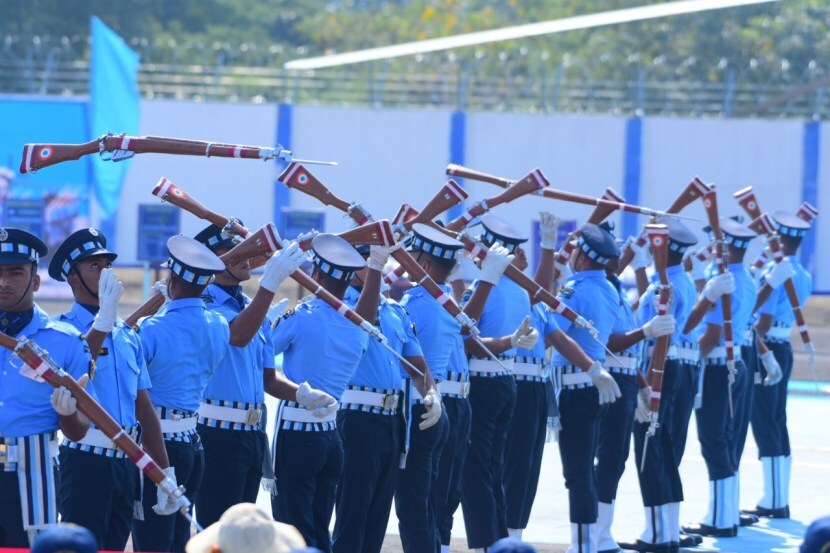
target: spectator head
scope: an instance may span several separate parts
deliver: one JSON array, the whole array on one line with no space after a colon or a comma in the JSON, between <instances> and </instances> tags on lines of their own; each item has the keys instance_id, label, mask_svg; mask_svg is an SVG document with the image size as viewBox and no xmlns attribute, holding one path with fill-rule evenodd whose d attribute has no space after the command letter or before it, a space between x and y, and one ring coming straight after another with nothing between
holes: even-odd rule
<instances>
[{"instance_id":1,"label":"spectator head","mask_svg":"<svg viewBox=\"0 0 830 553\"><path fill-rule=\"evenodd\" d=\"M297 530L292 526L274 521L271 516L259 509L253 503L241 503L229 508L218 521L190 539L186 547L186 553L286 553L305 547L305 542Z\"/></svg>"}]
</instances>

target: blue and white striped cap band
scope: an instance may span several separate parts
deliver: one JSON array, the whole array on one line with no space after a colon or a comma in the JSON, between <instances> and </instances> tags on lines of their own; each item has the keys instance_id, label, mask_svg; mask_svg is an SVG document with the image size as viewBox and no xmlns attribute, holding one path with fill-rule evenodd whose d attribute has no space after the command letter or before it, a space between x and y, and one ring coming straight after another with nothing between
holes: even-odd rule
<instances>
[{"instance_id":1,"label":"blue and white striped cap band","mask_svg":"<svg viewBox=\"0 0 830 553\"><path fill-rule=\"evenodd\" d=\"M604 266L610 259L610 257L603 256L589 246L581 234L578 240L578 246L583 253L584 253L591 259Z\"/></svg>"},{"instance_id":2,"label":"blue and white striped cap band","mask_svg":"<svg viewBox=\"0 0 830 553\"><path fill-rule=\"evenodd\" d=\"M450 248L440 244L427 240L415 233L412 234L410 247L442 259L454 259L455 253L460 249L457 247Z\"/></svg>"},{"instance_id":3,"label":"blue and white striped cap band","mask_svg":"<svg viewBox=\"0 0 830 553\"><path fill-rule=\"evenodd\" d=\"M800 229L787 226L777 223L777 231L780 235L794 237L799 238L803 237L808 229Z\"/></svg>"},{"instance_id":4,"label":"blue and white striped cap band","mask_svg":"<svg viewBox=\"0 0 830 553\"><path fill-rule=\"evenodd\" d=\"M215 274L210 274L208 275L195 273L192 269L185 266L173 258L172 257L167 260L168 268L175 274L187 282L197 285L208 285L212 280Z\"/></svg>"},{"instance_id":5,"label":"blue and white striped cap band","mask_svg":"<svg viewBox=\"0 0 830 553\"><path fill-rule=\"evenodd\" d=\"M670 251L676 252L679 254L683 254L689 247L689 245L683 244L679 242L673 240L669 236L669 242L668 247Z\"/></svg>"},{"instance_id":6,"label":"blue and white striped cap band","mask_svg":"<svg viewBox=\"0 0 830 553\"><path fill-rule=\"evenodd\" d=\"M740 249L747 249L751 241L751 238L742 238L733 236L724 232L724 242L728 245Z\"/></svg>"},{"instance_id":7,"label":"blue and white striped cap band","mask_svg":"<svg viewBox=\"0 0 830 553\"><path fill-rule=\"evenodd\" d=\"M347 282L351 281L354 275L355 271L348 271L333 265L325 260L315 253L313 253L312 262L320 271L333 278L340 281Z\"/></svg>"},{"instance_id":8,"label":"blue and white striped cap band","mask_svg":"<svg viewBox=\"0 0 830 553\"><path fill-rule=\"evenodd\" d=\"M9 253L18 254L26 257L27 260L32 262L37 263L39 259L39 254L37 250L25 244L10 242L0 242L0 254Z\"/></svg>"},{"instance_id":9,"label":"blue and white striped cap band","mask_svg":"<svg viewBox=\"0 0 830 553\"><path fill-rule=\"evenodd\" d=\"M106 246L100 241L90 241L82 244L77 248L71 251L68 255L67 259L65 259L61 266L61 271L64 276L68 277L74 262L86 252L94 250L105 250Z\"/></svg>"},{"instance_id":10,"label":"blue and white striped cap band","mask_svg":"<svg viewBox=\"0 0 830 553\"><path fill-rule=\"evenodd\" d=\"M486 229L484 226L484 231L480 236L480 240L488 247L496 243L504 247L512 254L513 254L522 242L510 242Z\"/></svg>"}]
</instances>

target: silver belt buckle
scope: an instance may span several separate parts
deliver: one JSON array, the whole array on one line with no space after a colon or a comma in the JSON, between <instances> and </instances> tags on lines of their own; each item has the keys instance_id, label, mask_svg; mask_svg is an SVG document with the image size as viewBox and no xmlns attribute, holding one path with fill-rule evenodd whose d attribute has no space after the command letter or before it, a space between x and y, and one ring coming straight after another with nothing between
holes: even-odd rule
<instances>
[{"instance_id":1,"label":"silver belt buckle","mask_svg":"<svg viewBox=\"0 0 830 553\"><path fill-rule=\"evenodd\" d=\"M245 424L247 425L254 426L258 425L262 417L262 411L257 409L249 410L248 409Z\"/></svg>"},{"instance_id":2,"label":"silver belt buckle","mask_svg":"<svg viewBox=\"0 0 830 553\"><path fill-rule=\"evenodd\" d=\"M467 396L469 395L470 387L470 381L466 381L466 382L461 383L461 388L462 396Z\"/></svg>"},{"instance_id":3,"label":"silver belt buckle","mask_svg":"<svg viewBox=\"0 0 830 553\"><path fill-rule=\"evenodd\" d=\"M0 464L6 464L8 461L8 449L6 445L7 444L0 444Z\"/></svg>"},{"instance_id":4,"label":"silver belt buckle","mask_svg":"<svg viewBox=\"0 0 830 553\"><path fill-rule=\"evenodd\" d=\"M550 371L549 367L545 366L544 367L540 369L539 376L543 379L545 379L549 377Z\"/></svg>"},{"instance_id":5,"label":"silver belt buckle","mask_svg":"<svg viewBox=\"0 0 830 553\"><path fill-rule=\"evenodd\" d=\"M169 419L174 421L178 421L183 419L184 418L183 415L176 413L170 413Z\"/></svg>"},{"instance_id":6,"label":"silver belt buckle","mask_svg":"<svg viewBox=\"0 0 830 553\"><path fill-rule=\"evenodd\" d=\"M398 405L398 394L396 391L395 393L383 394L382 399L382 405L383 409L390 410L396 409Z\"/></svg>"}]
</instances>

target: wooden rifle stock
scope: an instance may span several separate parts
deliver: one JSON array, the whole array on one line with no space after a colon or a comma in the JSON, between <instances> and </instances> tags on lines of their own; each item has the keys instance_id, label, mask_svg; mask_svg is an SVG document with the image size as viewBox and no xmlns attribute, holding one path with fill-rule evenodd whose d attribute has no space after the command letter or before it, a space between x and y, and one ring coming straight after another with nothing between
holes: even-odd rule
<instances>
[{"instance_id":1,"label":"wooden rifle stock","mask_svg":"<svg viewBox=\"0 0 830 553\"><path fill-rule=\"evenodd\" d=\"M657 308L657 315L667 315L672 295L672 287L668 278L667 271L668 239L669 231L667 225L655 224L646 224L646 230L654 260L655 267L660 283ZM664 380L665 363L672 335L665 335L657 338L654 348L649 360L646 379L651 389L650 409L651 413L651 425L649 432L653 435L659 427L659 417L663 378Z\"/></svg>"},{"instance_id":2,"label":"wooden rifle stock","mask_svg":"<svg viewBox=\"0 0 830 553\"><path fill-rule=\"evenodd\" d=\"M226 217L208 209L202 204L170 180L163 176L152 190L152 194L158 197L164 202L168 202L189 212L199 218L207 221L225 230L227 233L246 238L251 234L250 230L240 224L236 218Z\"/></svg>"},{"instance_id":3,"label":"wooden rifle stock","mask_svg":"<svg viewBox=\"0 0 830 553\"><path fill-rule=\"evenodd\" d=\"M138 308L134 312L124 319L124 323L137 330L137 323L143 318L156 314L162 307L167 300L161 292L156 292L143 304Z\"/></svg>"}]
</instances>

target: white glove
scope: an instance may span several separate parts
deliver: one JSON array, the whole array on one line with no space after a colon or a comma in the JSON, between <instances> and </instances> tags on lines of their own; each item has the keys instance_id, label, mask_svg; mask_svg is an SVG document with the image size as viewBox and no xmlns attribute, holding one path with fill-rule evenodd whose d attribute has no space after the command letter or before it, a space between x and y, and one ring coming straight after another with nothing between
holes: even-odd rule
<instances>
[{"instance_id":1,"label":"white glove","mask_svg":"<svg viewBox=\"0 0 830 553\"><path fill-rule=\"evenodd\" d=\"M525 317L520 325L512 335L510 339L511 348L531 349L534 347L539 338L539 334L537 330L530 326L530 317L529 315Z\"/></svg>"},{"instance_id":2,"label":"white glove","mask_svg":"<svg viewBox=\"0 0 830 553\"><path fill-rule=\"evenodd\" d=\"M153 292L157 293L161 293L165 299L165 303L171 302L171 300L168 294L167 287L166 279L162 279L162 280L155 282L152 287Z\"/></svg>"},{"instance_id":3,"label":"white glove","mask_svg":"<svg viewBox=\"0 0 830 553\"><path fill-rule=\"evenodd\" d=\"M782 380L782 370L772 351L768 351L759 357L767 375L762 383L766 386L771 386L776 384Z\"/></svg>"},{"instance_id":4,"label":"white glove","mask_svg":"<svg viewBox=\"0 0 830 553\"><path fill-rule=\"evenodd\" d=\"M815 373L814 375L816 360L816 353L814 344L811 342L805 344L805 351L808 356L808 369L813 376L815 381Z\"/></svg>"},{"instance_id":5,"label":"white glove","mask_svg":"<svg viewBox=\"0 0 830 553\"><path fill-rule=\"evenodd\" d=\"M160 516L164 516L174 514L183 507L188 507L190 504L189 500L183 495L176 497L167 493L161 485L157 485L157 503L153 507L153 511ZM169 467L162 470L172 483L172 488L178 488L174 467Z\"/></svg>"},{"instance_id":6,"label":"white glove","mask_svg":"<svg viewBox=\"0 0 830 553\"><path fill-rule=\"evenodd\" d=\"M312 388L306 381L300 384L296 394L297 403L302 407L312 412L315 417L324 418L337 411L339 405L337 401L334 397L323 391Z\"/></svg>"},{"instance_id":7,"label":"white glove","mask_svg":"<svg viewBox=\"0 0 830 553\"><path fill-rule=\"evenodd\" d=\"M426 408L426 412L421 417L423 422L419 423L419 427L422 431L437 424L440 419L443 410L441 396L435 387L431 387L421 401L422 405Z\"/></svg>"},{"instance_id":8,"label":"white glove","mask_svg":"<svg viewBox=\"0 0 830 553\"><path fill-rule=\"evenodd\" d=\"M774 266L764 278L765 282L770 285L773 289L777 288L787 280L794 276L794 272L791 261L787 258L786 258L774 265Z\"/></svg>"},{"instance_id":9,"label":"white glove","mask_svg":"<svg viewBox=\"0 0 830 553\"><path fill-rule=\"evenodd\" d=\"M51 399L51 403L55 411L61 416L70 416L77 412L77 400L66 387L62 386L54 390ZM89 379L87 374L83 374L76 382L83 388L85 388Z\"/></svg>"},{"instance_id":10,"label":"white glove","mask_svg":"<svg viewBox=\"0 0 830 553\"><path fill-rule=\"evenodd\" d=\"M400 242L388 247L374 245L370 246L370 253L367 265L369 269L376 270L382 272L386 264L391 253L401 248L403 243Z\"/></svg>"},{"instance_id":11,"label":"white glove","mask_svg":"<svg viewBox=\"0 0 830 553\"><path fill-rule=\"evenodd\" d=\"M487 256L481 262L479 280L485 282L496 285L507 267L515 257L510 254L506 248L496 243L489 248Z\"/></svg>"},{"instance_id":12,"label":"white glove","mask_svg":"<svg viewBox=\"0 0 830 553\"><path fill-rule=\"evenodd\" d=\"M556 282L560 285L558 286L563 286L568 279L572 276L573 272L570 267L569 263L564 263L555 262L554 265L559 272Z\"/></svg>"},{"instance_id":13,"label":"white glove","mask_svg":"<svg viewBox=\"0 0 830 553\"><path fill-rule=\"evenodd\" d=\"M638 390L637 405L635 411L635 420L639 423L650 423L651 419L650 403L651 395L650 386L646 386Z\"/></svg>"},{"instance_id":14,"label":"white glove","mask_svg":"<svg viewBox=\"0 0 830 553\"><path fill-rule=\"evenodd\" d=\"M703 261L698 257L697 252L687 248L686 254L683 255L691 261L691 268L690 275L693 281L705 280L705 274L706 262Z\"/></svg>"},{"instance_id":15,"label":"white glove","mask_svg":"<svg viewBox=\"0 0 830 553\"><path fill-rule=\"evenodd\" d=\"M634 255L630 264L633 270L645 269L652 264L652 256L648 244L641 246L637 244L637 240L632 238L629 245Z\"/></svg>"},{"instance_id":16,"label":"white glove","mask_svg":"<svg viewBox=\"0 0 830 553\"><path fill-rule=\"evenodd\" d=\"M673 334L676 330L676 321L673 315L668 314L666 315L658 315L654 317L642 327L643 332L646 338L656 338L662 336Z\"/></svg>"},{"instance_id":17,"label":"white glove","mask_svg":"<svg viewBox=\"0 0 830 553\"><path fill-rule=\"evenodd\" d=\"M720 296L733 293L735 289L734 276L729 272L719 274L707 281L701 294L701 296L712 303L716 303Z\"/></svg>"},{"instance_id":18,"label":"white glove","mask_svg":"<svg viewBox=\"0 0 830 553\"><path fill-rule=\"evenodd\" d=\"M599 392L599 405L613 403L617 398L621 397L621 392L616 382L610 374L604 369L599 361L594 361L591 368L586 372Z\"/></svg>"},{"instance_id":19,"label":"white glove","mask_svg":"<svg viewBox=\"0 0 830 553\"><path fill-rule=\"evenodd\" d=\"M261 287L273 293L277 290L280 284L292 273L299 268L306 259L305 254L298 245L296 241L291 241L282 249L277 251L273 256L269 258L265 265L264 272L259 282Z\"/></svg>"},{"instance_id":20,"label":"white glove","mask_svg":"<svg viewBox=\"0 0 830 553\"><path fill-rule=\"evenodd\" d=\"M111 332L116 322L118 303L123 293L123 283L119 282L116 275L113 270L109 268L105 268L101 272L99 280L99 289L98 293L99 303L99 310L95 317L92 325L92 329L102 332L107 333Z\"/></svg>"},{"instance_id":21,"label":"white glove","mask_svg":"<svg viewBox=\"0 0 830 553\"><path fill-rule=\"evenodd\" d=\"M540 226L541 240L540 245L542 249L554 250L556 246L558 230L561 220L551 213L542 211L540 213Z\"/></svg>"},{"instance_id":22,"label":"white glove","mask_svg":"<svg viewBox=\"0 0 830 553\"><path fill-rule=\"evenodd\" d=\"M456 281L464 279L464 273L462 261L463 257L464 257L463 250L459 250L455 255L456 262L446 279L446 283L449 284Z\"/></svg>"}]
</instances>

